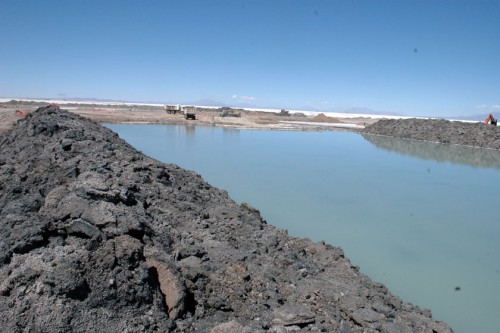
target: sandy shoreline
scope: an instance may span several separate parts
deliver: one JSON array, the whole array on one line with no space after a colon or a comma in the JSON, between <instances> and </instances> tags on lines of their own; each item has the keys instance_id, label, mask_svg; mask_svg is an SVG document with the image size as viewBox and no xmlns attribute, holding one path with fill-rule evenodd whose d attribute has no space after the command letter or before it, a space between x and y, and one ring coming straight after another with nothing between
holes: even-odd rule
<instances>
[{"instance_id":1,"label":"sandy shoreline","mask_svg":"<svg viewBox=\"0 0 500 333\"><path fill-rule=\"evenodd\" d=\"M362 115L331 113L291 111L289 116L282 116L267 110L237 110L241 113L241 117L220 117L220 109L205 107L197 107L197 120L185 120L182 114L169 114L165 112L162 105L146 104L128 104L84 102L70 103L71 102L36 100L38 101L9 101L9 99L0 99L0 135L11 129L17 120L23 117L23 115L35 110L39 107L48 105L52 103L58 104L61 108L101 123L166 124L214 126L242 129L290 130L305 131L321 131L339 129L361 129L383 117L376 115Z\"/></svg>"}]
</instances>

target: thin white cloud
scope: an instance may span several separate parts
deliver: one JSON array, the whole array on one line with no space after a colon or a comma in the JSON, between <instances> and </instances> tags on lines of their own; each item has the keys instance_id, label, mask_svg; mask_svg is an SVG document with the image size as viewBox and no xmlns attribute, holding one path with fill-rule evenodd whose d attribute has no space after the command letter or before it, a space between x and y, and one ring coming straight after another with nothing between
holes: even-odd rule
<instances>
[{"instance_id":1,"label":"thin white cloud","mask_svg":"<svg viewBox=\"0 0 500 333\"><path fill-rule=\"evenodd\" d=\"M235 94L231 97L234 99L238 99L244 101L254 101L257 99L253 96L240 96Z\"/></svg>"},{"instance_id":2,"label":"thin white cloud","mask_svg":"<svg viewBox=\"0 0 500 333\"><path fill-rule=\"evenodd\" d=\"M320 103L325 105L329 103L328 101L323 101Z\"/></svg>"},{"instance_id":3,"label":"thin white cloud","mask_svg":"<svg viewBox=\"0 0 500 333\"><path fill-rule=\"evenodd\" d=\"M488 104L484 104L476 106L477 109L500 109L500 104L486 105Z\"/></svg>"}]
</instances>

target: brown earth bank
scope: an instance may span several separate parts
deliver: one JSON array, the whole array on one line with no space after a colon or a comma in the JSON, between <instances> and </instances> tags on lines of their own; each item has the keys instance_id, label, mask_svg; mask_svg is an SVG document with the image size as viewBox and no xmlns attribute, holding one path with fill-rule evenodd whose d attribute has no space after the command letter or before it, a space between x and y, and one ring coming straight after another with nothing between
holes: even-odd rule
<instances>
[{"instance_id":1,"label":"brown earth bank","mask_svg":"<svg viewBox=\"0 0 500 333\"><path fill-rule=\"evenodd\" d=\"M4 332L350 332L452 332L446 324L433 320L430 311L401 301L381 284L372 281L351 264L341 249L327 244L288 236L286 231L277 229L264 221L258 210L246 204L239 205L229 198L226 192L211 186L198 175L174 165L162 163L142 155L111 131L85 118L56 108L41 108L20 119L14 129L0 138L0 326Z\"/></svg>"},{"instance_id":2,"label":"brown earth bank","mask_svg":"<svg viewBox=\"0 0 500 333\"><path fill-rule=\"evenodd\" d=\"M500 127L482 123L470 123L455 121L427 119L382 119L375 123L366 127L361 132L367 134L374 134L390 136L408 139L427 141L484 148L500 149Z\"/></svg>"},{"instance_id":3,"label":"brown earth bank","mask_svg":"<svg viewBox=\"0 0 500 333\"><path fill-rule=\"evenodd\" d=\"M367 117L353 118L332 118L321 114L314 117L298 113L278 113L225 108L210 108L196 107L196 120L185 120L183 114L168 114L161 106L120 104L114 105L82 104L76 103L74 104L65 104L61 107L66 109L70 112L80 115L101 123L134 123L214 126L247 129L292 130L307 131L330 130L335 129L331 124L352 124L364 126L376 121ZM0 134L5 132L12 127L15 122L26 114L48 104L43 102L11 101L0 104ZM221 117L221 111L230 109L232 114L238 114L240 117Z\"/></svg>"}]
</instances>

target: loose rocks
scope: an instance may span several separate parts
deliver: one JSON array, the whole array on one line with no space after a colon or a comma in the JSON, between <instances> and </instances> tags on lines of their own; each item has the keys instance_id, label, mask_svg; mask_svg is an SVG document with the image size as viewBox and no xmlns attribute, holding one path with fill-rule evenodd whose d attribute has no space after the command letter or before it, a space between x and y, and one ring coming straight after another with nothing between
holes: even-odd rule
<instances>
[{"instance_id":1,"label":"loose rocks","mask_svg":"<svg viewBox=\"0 0 500 333\"><path fill-rule=\"evenodd\" d=\"M484 148L500 149L500 127L478 123L468 123L455 121L426 119L381 119L375 123L366 127L361 133L384 135L410 139L469 146Z\"/></svg>"}]
</instances>

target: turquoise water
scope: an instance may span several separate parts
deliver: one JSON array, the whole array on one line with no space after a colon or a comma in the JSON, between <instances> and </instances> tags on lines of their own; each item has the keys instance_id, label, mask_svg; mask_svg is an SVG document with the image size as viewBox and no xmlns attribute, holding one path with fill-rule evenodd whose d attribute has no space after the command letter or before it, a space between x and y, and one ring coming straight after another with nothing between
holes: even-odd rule
<instances>
[{"instance_id":1,"label":"turquoise water","mask_svg":"<svg viewBox=\"0 0 500 333\"><path fill-rule=\"evenodd\" d=\"M445 321L457 332L497 332L497 318L500 313L500 221L498 211L500 200L500 152L482 150L360 135L352 132L293 132L240 130L204 127L152 125L107 125L128 142L151 157L196 171L210 183L226 190L238 202L246 202L258 208L269 223L288 230L291 235L320 240L342 247L351 261L374 280L381 282L405 301L432 309L434 318Z\"/></svg>"}]
</instances>

